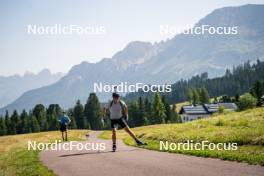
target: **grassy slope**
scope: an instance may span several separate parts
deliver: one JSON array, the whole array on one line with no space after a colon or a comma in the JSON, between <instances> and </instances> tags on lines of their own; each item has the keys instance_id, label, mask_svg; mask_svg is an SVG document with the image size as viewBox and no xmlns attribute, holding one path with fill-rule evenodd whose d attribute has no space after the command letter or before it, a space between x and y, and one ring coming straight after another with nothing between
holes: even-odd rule
<instances>
[{"instance_id":1,"label":"grassy slope","mask_svg":"<svg viewBox=\"0 0 264 176\"><path fill-rule=\"evenodd\" d=\"M218 158L225 160L241 161L254 164L264 165L264 108L258 108L240 112L231 112L220 115L216 115L209 119L203 119L182 124L168 124L156 125L134 128L133 130L137 135L149 144L144 148L155 150L159 150L159 141L166 141L178 143L179 142L186 142L187 140L191 140L198 142L205 140L215 143L238 143L239 147L237 151L222 151L218 150L210 151L208 149L199 151L191 150L187 151L183 150L168 151L198 156ZM129 145L135 145L132 139L127 136L123 131L118 132L118 137L124 139L125 143ZM103 138L110 138L111 136L110 131L106 131L100 136Z\"/></svg>"},{"instance_id":2,"label":"grassy slope","mask_svg":"<svg viewBox=\"0 0 264 176\"><path fill-rule=\"evenodd\" d=\"M177 103L176 106L176 112L177 110L178 114L182 106L190 105L191 104L187 101L181 103Z\"/></svg>"},{"instance_id":3,"label":"grassy slope","mask_svg":"<svg viewBox=\"0 0 264 176\"><path fill-rule=\"evenodd\" d=\"M31 176L36 175L43 175L47 176L50 175L54 175L52 171L48 170L45 166L44 167L39 159L39 151L27 150L27 143L29 140L39 142L53 142L61 139L61 135L59 131L53 131L51 132L46 132L27 134L7 136L0 137L0 176L23 175ZM69 140L83 140L84 136L87 132L87 130L69 130Z\"/></svg>"}]
</instances>

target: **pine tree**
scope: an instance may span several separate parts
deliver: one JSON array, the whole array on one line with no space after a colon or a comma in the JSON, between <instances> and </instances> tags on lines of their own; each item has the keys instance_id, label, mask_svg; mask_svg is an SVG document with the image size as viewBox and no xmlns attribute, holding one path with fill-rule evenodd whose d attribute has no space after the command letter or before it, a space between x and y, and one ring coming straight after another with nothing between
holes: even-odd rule
<instances>
[{"instance_id":1,"label":"pine tree","mask_svg":"<svg viewBox=\"0 0 264 176\"><path fill-rule=\"evenodd\" d=\"M192 92L193 98L192 96L193 100L193 105L196 105L200 103L198 91L195 89L193 89Z\"/></svg>"},{"instance_id":2,"label":"pine tree","mask_svg":"<svg viewBox=\"0 0 264 176\"><path fill-rule=\"evenodd\" d=\"M187 91L187 99L191 105L192 103L193 105L193 92L192 88L189 88Z\"/></svg>"},{"instance_id":3,"label":"pine tree","mask_svg":"<svg viewBox=\"0 0 264 176\"><path fill-rule=\"evenodd\" d=\"M137 122L139 122L137 126L147 125L147 121L146 114L143 101L141 96L140 98L139 96L138 103L138 115L139 121Z\"/></svg>"},{"instance_id":4,"label":"pine tree","mask_svg":"<svg viewBox=\"0 0 264 176\"><path fill-rule=\"evenodd\" d=\"M31 131L30 120L28 115L26 111L24 109L20 116L21 118L21 125L22 133L30 133Z\"/></svg>"},{"instance_id":5,"label":"pine tree","mask_svg":"<svg viewBox=\"0 0 264 176\"><path fill-rule=\"evenodd\" d=\"M99 101L95 93L90 93L89 97L86 104L85 105L84 114L87 119L88 123L89 123L92 130L98 130L102 129L103 125L101 119L101 109Z\"/></svg>"},{"instance_id":6,"label":"pine tree","mask_svg":"<svg viewBox=\"0 0 264 176\"><path fill-rule=\"evenodd\" d=\"M152 106L151 102L147 99L149 98L145 98L144 103L144 108L146 119L146 124L150 124L152 115L153 115L152 108Z\"/></svg>"},{"instance_id":7,"label":"pine tree","mask_svg":"<svg viewBox=\"0 0 264 176\"><path fill-rule=\"evenodd\" d=\"M85 117L84 119L84 108L79 99L74 107L73 112L73 116L75 117L76 121L76 122L78 129L85 129L86 125L87 127L87 121Z\"/></svg>"},{"instance_id":8,"label":"pine tree","mask_svg":"<svg viewBox=\"0 0 264 176\"><path fill-rule=\"evenodd\" d=\"M61 114L62 110L58 104L50 104L47 110L46 116L48 124L48 129L51 130L57 130L59 128L59 124L58 119L59 121L59 117Z\"/></svg>"},{"instance_id":9,"label":"pine tree","mask_svg":"<svg viewBox=\"0 0 264 176\"><path fill-rule=\"evenodd\" d=\"M7 135L10 134L11 134L11 129L10 126L11 128L10 122L11 124L9 115L8 111L6 111L5 116L5 126L6 124Z\"/></svg>"},{"instance_id":10,"label":"pine tree","mask_svg":"<svg viewBox=\"0 0 264 176\"><path fill-rule=\"evenodd\" d=\"M231 97L227 95L223 95L222 97L221 95L220 102L232 102Z\"/></svg>"},{"instance_id":11,"label":"pine tree","mask_svg":"<svg viewBox=\"0 0 264 176\"><path fill-rule=\"evenodd\" d=\"M187 98L190 103L191 104L195 105L200 103L199 96L199 91L198 93L197 89L193 88L189 88L187 91Z\"/></svg>"},{"instance_id":12,"label":"pine tree","mask_svg":"<svg viewBox=\"0 0 264 176\"><path fill-rule=\"evenodd\" d=\"M133 105L132 103L132 107L129 108L129 112L130 110L134 111L132 112L130 117L133 117L130 119L133 119L133 125L136 126L141 126L146 125L147 121L145 114L143 100L142 102L142 97L139 97L137 103L136 101Z\"/></svg>"},{"instance_id":13,"label":"pine tree","mask_svg":"<svg viewBox=\"0 0 264 176\"><path fill-rule=\"evenodd\" d=\"M257 106L261 106L263 102L262 103L262 98L261 98L264 94L264 88L262 83L258 80L253 84L253 87L251 89L251 93L257 100Z\"/></svg>"},{"instance_id":14,"label":"pine tree","mask_svg":"<svg viewBox=\"0 0 264 176\"><path fill-rule=\"evenodd\" d=\"M2 117L0 117L0 136L6 135L7 133L7 129L4 118Z\"/></svg>"},{"instance_id":15,"label":"pine tree","mask_svg":"<svg viewBox=\"0 0 264 176\"><path fill-rule=\"evenodd\" d=\"M235 95L235 102L238 102L239 100L240 95L237 93Z\"/></svg>"},{"instance_id":16,"label":"pine tree","mask_svg":"<svg viewBox=\"0 0 264 176\"><path fill-rule=\"evenodd\" d=\"M77 129L77 126L76 121L74 117L75 116L70 116L71 121L70 126L71 129Z\"/></svg>"},{"instance_id":17,"label":"pine tree","mask_svg":"<svg viewBox=\"0 0 264 176\"><path fill-rule=\"evenodd\" d=\"M176 106L174 103L171 111L170 120L171 123L181 123L182 121L181 122L181 118L177 113Z\"/></svg>"},{"instance_id":18,"label":"pine tree","mask_svg":"<svg viewBox=\"0 0 264 176\"><path fill-rule=\"evenodd\" d=\"M171 117L170 118L171 114L171 109L169 103L167 103L165 96L162 96L162 101L164 105L165 109L166 119L165 117L165 122L168 123L170 121Z\"/></svg>"},{"instance_id":19,"label":"pine tree","mask_svg":"<svg viewBox=\"0 0 264 176\"><path fill-rule=\"evenodd\" d=\"M19 134L21 132L20 125L21 121L20 123L20 118L16 110L15 110L11 116L10 121L10 134Z\"/></svg>"},{"instance_id":20,"label":"pine tree","mask_svg":"<svg viewBox=\"0 0 264 176\"><path fill-rule=\"evenodd\" d=\"M128 105L129 111L128 110L129 115L128 124L130 127L135 127L135 121L137 121L133 118L136 118L138 115L138 109L137 102L132 102Z\"/></svg>"},{"instance_id":21,"label":"pine tree","mask_svg":"<svg viewBox=\"0 0 264 176\"><path fill-rule=\"evenodd\" d=\"M49 130L58 130L59 128L59 117L58 119L59 115L57 115L55 108L52 113L51 111L50 117L51 119L50 118Z\"/></svg>"},{"instance_id":22,"label":"pine tree","mask_svg":"<svg viewBox=\"0 0 264 176\"><path fill-rule=\"evenodd\" d=\"M71 108L70 108L67 113L67 114L69 117L71 121L69 125L70 129L77 129L76 121L74 115L73 109Z\"/></svg>"},{"instance_id":23,"label":"pine tree","mask_svg":"<svg viewBox=\"0 0 264 176\"><path fill-rule=\"evenodd\" d=\"M156 92L154 97L153 106L153 115L152 122L150 123L154 124L158 124L166 122L165 121L166 116L165 112L166 112L164 105L162 102L160 95L158 92Z\"/></svg>"},{"instance_id":24,"label":"pine tree","mask_svg":"<svg viewBox=\"0 0 264 176\"><path fill-rule=\"evenodd\" d=\"M51 114L55 112L55 114L59 115L63 112L62 111L61 107L57 104L50 104L47 110L47 114Z\"/></svg>"},{"instance_id":25,"label":"pine tree","mask_svg":"<svg viewBox=\"0 0 264 176\"><path fill-rule=\"evenodd\" d=\"M209 103L210 102L210 98L207 90L205 87L203 87L197 92L199 93L199 97L200 103L204 103L202 104Z\"/></svg>"},{"instance_id":26,"label":"pine tree","mask_svg":"<svg viewBox=\"0 0 264 176\"><path fill-rule=\"evenodd\" d=\"M40 128L41 131L46 131L48 128L48 124L46 114L46 110L44 106L45 105L39 104L37 104L33 109L33 114L36 118L38 121Z\"/></svg>"},{"instance_id":27,"label":"pine tree","mask_svg":"<svg viewBox=\"0 0 264 176\"><path fill-rule=\"evenodd\" d=\"M33 133L36 132L40 132L40 127L38 121L34 115L32 113L30 117L30 122L31 130Z\"/></svg>"}]
</instances>

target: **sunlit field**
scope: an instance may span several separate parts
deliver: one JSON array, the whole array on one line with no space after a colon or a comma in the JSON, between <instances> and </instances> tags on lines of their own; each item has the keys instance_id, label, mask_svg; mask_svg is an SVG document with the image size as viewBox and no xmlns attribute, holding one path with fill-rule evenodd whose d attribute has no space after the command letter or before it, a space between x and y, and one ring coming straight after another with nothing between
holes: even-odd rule
<instances>
[{"instance_id":1,"label":"sunlit field","mask_svg":"<svg viewBox=\"0 0 264 176\"><path fill-rule=\"evenodd\" d=\"M257 108L241 112L232 112L216 115L209 119L203 119L191 122L180 124L167 124L147 126L134 128L135 133L148 144L145 148L153 150L159 150L160 145L160 141L167 141L171 143L176 143L185 142L188 140L192 140L195 142L208 141L214 143L238 143L238 150L233 151L215 150L211 151L207 149L198 151L199 150L170 150L167 152L173 152L205 157L219 158L225 160L229 160L249 163L254 164L264 165L264 107L260 108ZM118 131L118 138L124 140L127 145L135 145L134 141L123 131ZM111 131L106 131L100 137L110 139L111 135Z\"/></svg>"},{"instance_id":2,"label":"sunlit field","mask_svg":"<svg viewBox=\"0 0 264 176\"><path fill-rule=\"evenodd\" d=\"M26 134L7 136L0 137L0 175L6 176L23 175L28 175L26 176L33 175L54 175L52 171L48 170L45 166L44 167L39 159L39 151L27 150L27 143L29 140L39 142L53 142L56 140L61 140L61 133L58 131L53 131L49 132L42 132L38 133ZM69 130L68 134L69 136L69 140L85 140L84 136L89 131L85 130Z\"/></svg>"}]
</instances>

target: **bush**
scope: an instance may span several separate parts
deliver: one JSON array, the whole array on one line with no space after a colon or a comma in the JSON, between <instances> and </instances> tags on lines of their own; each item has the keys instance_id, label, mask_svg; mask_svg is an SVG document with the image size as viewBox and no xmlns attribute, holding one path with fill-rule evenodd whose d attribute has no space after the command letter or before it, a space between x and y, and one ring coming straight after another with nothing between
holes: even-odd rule
<instances>
[{"instance_id":1,"label":"bush","mask_svg":"<svg viewBox=\"0 0 264 176\"><path fill-rule=\"evenodd\" d=\"M238 104L238 108L239 110L243 110L252 108L256 107L257 101L258 100L249 93L246 93L240 97Z\"/></svg>"},{"instance_id":2,"label":"bush","mask_svg":"<svg viewBox=\"0 0 264 176\"><path fill-rule=\"evenodd\" d=\"M224 126L224 121L221 119L219 119L215 124L215 126Z\"/></svg>"},{"instance_id":3,"label":"bush","mask_svg":"<svg viewBox=\"0 0 264 176\"><path fill-rule=\"evenodd\" d=\"M223 107L222 105L218 107L218 111L221 115L223 113L225 108L224 109L224 105Z\"/></svg>"}]
</instances>

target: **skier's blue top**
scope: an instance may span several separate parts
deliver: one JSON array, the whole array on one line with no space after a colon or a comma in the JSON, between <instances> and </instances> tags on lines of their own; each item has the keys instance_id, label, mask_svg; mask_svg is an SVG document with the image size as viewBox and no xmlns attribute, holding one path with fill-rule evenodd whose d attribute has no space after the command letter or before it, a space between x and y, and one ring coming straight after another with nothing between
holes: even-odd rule
<instances>
[{"instance_id":1,"label":"skier's blue top","mask_svg":"<svg viewBox=\"0 0 264 176\"><path fill-rule=\"evenodd\" d=\"M61 123L59 124L65 125L69 124L71 122L70 118L66 115L62 115L60 118L59 122Z\"/></svg>"}]
</instances>

